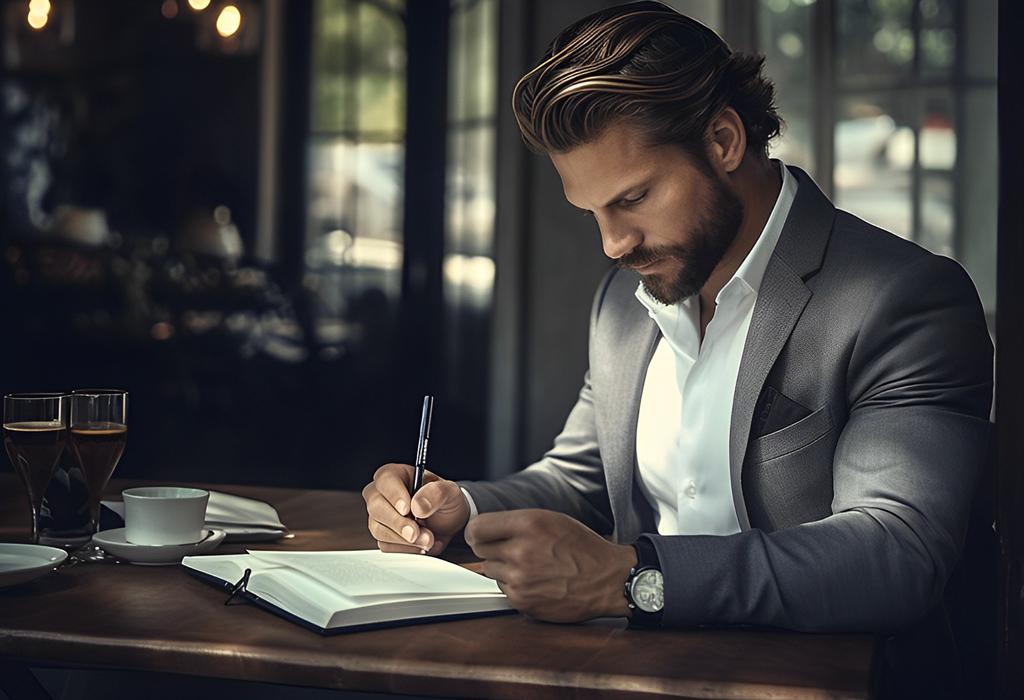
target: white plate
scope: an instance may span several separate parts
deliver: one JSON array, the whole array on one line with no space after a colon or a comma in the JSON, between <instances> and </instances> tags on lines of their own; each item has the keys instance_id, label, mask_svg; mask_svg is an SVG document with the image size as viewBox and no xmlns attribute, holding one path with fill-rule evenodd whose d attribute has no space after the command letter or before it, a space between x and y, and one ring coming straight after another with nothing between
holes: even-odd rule
<instances>
[{"instance_id":1,"label":"white plate","mask_svg":"<svg viewBox=\"0 0 1024 700\"><path fill-rule=\"evenodd\" d=\"M40 545L24 544L13 544L1 543L0 548L0 588L26 582L44 575L51 571L67 558L67 552L58 548Z\"/></svg>"},{"instance_id":2,"label":"white plate","mask_svg":"<svg viewBox=\"0 0 1024 700\"><path fill-rule=\"evenodd\" d=\"M186 556L204 554L214 549L224 540L225 534L224 530L208 529L205 538L197 543L178 545L140 545L129 543L125 538L125 527L103 531L94 535L92 541L112 556L134 564L149 565L177 564Z\"/></svg>"}]
</instances>

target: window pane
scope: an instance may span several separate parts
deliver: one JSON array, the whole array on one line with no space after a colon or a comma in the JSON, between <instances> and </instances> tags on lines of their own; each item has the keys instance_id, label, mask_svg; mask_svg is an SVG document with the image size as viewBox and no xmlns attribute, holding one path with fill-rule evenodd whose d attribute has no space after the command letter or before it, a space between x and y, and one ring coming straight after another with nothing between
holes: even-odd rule
<instances>
[{"instance_id":1,"label":"window pane","mask_svg":"<svg viewBox=\"0 0 1024 700\"><path fill-rule=\"evenodd\" d=\"M351 131L355 129L372 133L375 138L397 138L404 127L405 112L404 97L405 48L402 22L399 12L405 4L396 2L394 11L368 3L354 0L315 0L312 58L312 108L311 123L313 131Z\"/></svg>"},{"instance_id":2,"label":"window pane","mask_svg":"<svg viewBox=\"0 0 1024 700\"><path fill-rule=\"evenodd\" d=\"M404 32L399 14L381 9L369 3L360 3L358 12L359 24L358 65L358 127L360 131L369 132L397 133L404 129L405 111L404 71L405 66Z\"/></svg>"},{"instance_id":3,"label":"window pane","mask_svg":"<svg viewBox=\"0 0 1024 700\"><path fill-rule=\"evenodd\" d=\"M405 125L405 95L404 74L361 74L358 79L358 127L360 131L376 138L392 139L400 137Z\"/></svg>"},{"instance_id":4,"label":"window pane","mask_svg":"<svg viewBox=\"0 0 1024 700\"><path fill-rule=\"evenodd\" d=\"M835 128L835 160L834 181L836 205L907 239L912 236L912 209L911 188L914 154L913 110L909 100L901 93L872 96L859 96L840 100L837 106L837 122Z\"/></svg>"},{"instance_id":5,"label":"window pane","mask_svg":"<svg viewBox=\"0 0 1024 700\"><path fill-rule=\"evenodd\" d=\"M475 2L465 2L453 3L450 44L450 55L449 118L455 120L482 118L493 118L495 114L497 81L493 77L496 69L497 31L497 5L495 0L479 0Z\"/></svg>"},{"instance_id":6,"label":"window pane","mask_svg":"<svg viewBox=\"0 0 1024 700\"><path fill-rule=\"evenodd\" d=\"M965 71L969 77L995 79L997 71L997 0L964 0L965 28L963 34L963 44L965 55Z\"/></svg>"},{"instance_id":7,"label":"window pane","mask_svg":"<svg viewBox=\"0 0 1024 700\"><path fill-rule=\"evenodd\" d=\"M471 29L470 40L470 58L468 81L470 88L471 117L493 118L496 110L497 91L497 82L494 78L497 64L497 4L495 0L480 0L469 10L469 20Z\"/></svg>"},{"instance_id":8,"label":"window pane","mask_svg":"<svg viewBox=\"0 0 1024 700\"><path fill-rule=\"evenodd\" d=\"M911 75L915 46L911 23L913 0L837 0L835 13L837 25L836 46L839 81L845 83L866 82L871 79L884 79L903 78Z\"/></svg>"},{"instance_id":9,"label":"window pane","mask_svg":"<svg viewBox=\"0 0 1024 700\"><path fill-rule=\"evenodd\" d=\"M953 100L951 92L944 90L925 92L922 99L919 152L920 166L924 170L951 172L955 166L957 153Z\"/></svg>"},{"instance_id":10,"label":"window pane","mask_svg":"<svg viewBox=\"0 0 1024 700\"><path fill-rule=\"evenodd\" d=\"M404 162L404 147L398 143L362 143L357 147L358 181L356 185L358 193L357 225L355 231L355 236L401 241L402 221Z\"/></svg>"},{"instance_id":11,"label":"window pane","mask_svg":"<svg viewBox=\"0 0 1024 700\"><path fill-rule=\"evenodd\" d=\"M967 89L963 95L963 107L964 123L961 130L962 147L960 153L961 220L963 228L958 231L957 247L959 259L971 275L978 289L986 310L989 314L994 313L996 306L996 253L998 180L997 167L998 160L996 92L994 88Z\"/></svg>"},{"instance_id":12,"label":"window pane","mask_svg":"<svg viewBox=\"0 0 1024 700\"><path fill-rule=\"evenodd\" d=\"M495 275L494 251L496 154L497 0L453 0L450 6L447 169L443 271L445 392L451 402L466 411L462 419L470 436L485 434L484 421L486 416L492 300Z\"/></svg>"},{"instance_id":13,"label":"window pane","mask_svg":"<svg viewBox=\"0 0 1024 700\"><path fill-rule=\"evenodd\" d=\"M456 121L464 119L468 111L467 98L468 47L465 38L467 31L467 14L464 8L465 2L453 2L449 27L450 36L449 41L448 112L448 121Z\"/></svg>"},{"instance_id":14,"label":"window pane","mask_svg":"<svg viewBox=\"0 0 1024 700\"><path fill-rule=\"evenodd\" d=\"M352 232L355 222L346 216L354 209L355 147L351 141L339 138L318 138L311 142L309 153L308 214L308 230L307 241L311 243L319 239L321 235L337 229Z\"/></svg>"},{"instance_id":15,"label":"window pane","mask_svg":"<svg viewBox=\"0 0 1024 700\"><path fill-rule=\"evenodd\" d=\"M955 202L953 182L950 177L924 174L922 178L920 193L921 219L921 229L918 239L920 245L938 254L950 257L954 256L954 246Z\"/></svg>"},{"instance_id":16,"label":"window pane","mask_svg":"<svg viewBox=\"0 0 1024 700\"><path fill-rule=\"evenodd\" d=\"M312 57L312 89L311 126L314 131L340 131L352 128L352 83L349 73L352 68L349 47L353 38L353 25L350 19L351 0L315 0Z\"/></svg>"},{"instance_id":17,"label":"window pane","mask_svg":"<svg viewBox=\"0 0 1024 700\"><path fill-rule=\"evenodd\" d=\"M947 90L923 92L921 99L921 115L918 150L921 175L921 184L919 192L920 226L917 239L920 244L936 253L948 256L954 255L955 197L952 177L957 159L957 131L955 122L952 92Z\"/></svg>"},{"instance_id":18,"label":"window pane","mask_svg":"<svg viewBox=\"0 0 1024 700\"><path fill-rule=\"evenodd\" d=\"M402 258L401 231L402 188L404 150L401 144L389 143L354 144L344 139L319 139L311 145L310 201L306 259L308 285L318 298L325 313L342 313L348 297L375 289L394 300L399 296Z\"/></svg>"},{"instance_id":19,"label":"window pane","mask_svg":"<svg viewBox=\"0 0 1024 700\"><path fill-rule=\"evenodd\" d=\"M404 70L405 56L404 30L399 12L382 9L370 2L358 2L358 18L359 26L358 41L359 71L365 73L387 73Z\"/></svg>"},{"instance_id":20,"label":"window pane","mask_svg":"<svg viewBox=\"0 0 1024 700\"><path fill-rule=\"evenodd\" d=\"M921 26L920 49L920 58L922 74L928 77L947 76L951 73L955 58L954 0L921 0L919 8Z\"/></svg>"},{"instance_id":21,"label":"window pane","mask_svg":"<svg viewBox=\"0 0 1024 700\"><path fill-rule=\"evenodd\" d=\"M490 255L492 251L495 209L495 180L494 167L495 136L493 127L484 126L473 128L454 130L449 137L449 168L447 188L446 225L446 251L472 255Z\"/></svg>"},{"instance_id":22,"label":"window pane","mask_svg":"<svg viewBox=\"0 0 1024 700\"><path fill-rule=\"evenodd\" d=\"M779 0L761 0L758 13L759 45L766 58L765 71L776 87L776 104L779 112L786 123L781 137L772 144L771 154L790 164L798 165L814 176L814 162L812 120L813 115L812 82L812 24L814 7L806 3L779 2Z\"/></svg>"}]
</instances>

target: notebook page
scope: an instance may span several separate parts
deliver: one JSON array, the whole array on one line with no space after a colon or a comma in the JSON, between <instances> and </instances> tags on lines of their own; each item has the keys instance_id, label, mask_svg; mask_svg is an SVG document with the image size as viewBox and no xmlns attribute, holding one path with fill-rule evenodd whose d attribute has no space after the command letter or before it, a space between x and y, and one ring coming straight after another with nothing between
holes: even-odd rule
<instances>
[{"instance_id":1,"label":"notebook page","mask_svg":"<svg viewBox=\"0 0 1024 700\"><path fill-rule=\"evenodd\" d=\"M253 574L281 568L281 565L270 562L254 560L247 555L241 554L233 555L205 555L187 556L183 558L182 565L218 578L228 583L233 583L240 579L246 568L251 569Z\"/></svg>"},{"instance_id":2,"label":"notebook page","mask_svg":"<svg viewBox=\"0 0 1024 700\"><path fill-rule=\"evenodd\" d=\"M434 557L412 554L385 553L375 549L367 550L320 552L249 551L252 556L263 562L291 567L349 596L376 596L410 594L429 595L447 594L451 595L502 594L496 582L457 565Z\"/></svg>"}]
</instances>

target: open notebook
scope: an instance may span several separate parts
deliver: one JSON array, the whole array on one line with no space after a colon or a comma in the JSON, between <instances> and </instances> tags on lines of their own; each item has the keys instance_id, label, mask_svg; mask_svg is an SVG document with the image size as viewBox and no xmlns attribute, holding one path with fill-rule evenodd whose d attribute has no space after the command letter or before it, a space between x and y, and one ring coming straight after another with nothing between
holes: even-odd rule
<instances>
[{"instance_id":1,"label":"open notebook","mask_svg":"<svg viewBox=\"0 0 1024 700\"><path fill-rule=\"evenodd\" d=\"M246 598L294 621L325 633L513 611L495 581L455 564L433 557L414 554L385 553L374 550L311 552L252 551L246 554L185 557L182 563L190 572L228 589L243 577L245 569L252 570L244 594Z\"/></svg>"}]
</instances>

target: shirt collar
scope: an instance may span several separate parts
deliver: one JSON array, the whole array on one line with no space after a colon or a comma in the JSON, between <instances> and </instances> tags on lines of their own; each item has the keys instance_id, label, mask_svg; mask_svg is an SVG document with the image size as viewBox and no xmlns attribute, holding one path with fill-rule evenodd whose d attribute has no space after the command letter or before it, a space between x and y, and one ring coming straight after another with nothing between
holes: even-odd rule
<instances>
[{"instance_id":1,"label":"shirt collar","mask_svg":"<svg viewBox=\"0 0 1024 700\"><path fill-rule=\"evenodd\" d=\"M777 161L782 174L782 185L776 202L761 234L750 251L736 271L734 278L742 279L751 291L758 292L769 261L773 253L796 195L798 185L796 180L782 161Z\"/></svg>"},{"instance_id":2,"label":"shirt collar","mask_svg":"<svg viewBox=\"0 0 1024 700\"><path fill-rule=\"evenodd\" d=\"M796 195L798 183L781 160L772 159L772 163L778 163L782 176L782 183L778 197L759 237L732 277L722 288L716 297L717 305L728 291L741 284L749 292L757 293L769 261L773 253ZM665 315L669 307L657 301L646 292L641 281L634 295L651 315ZM696 294L678 302L688 309ZM676 313L666 314L675 318Z\"/></svg>"}]
</instances>

